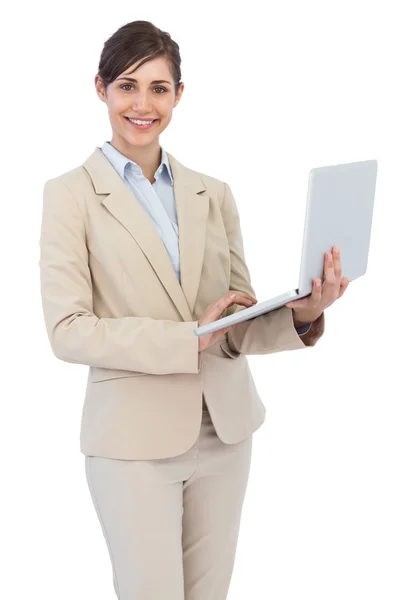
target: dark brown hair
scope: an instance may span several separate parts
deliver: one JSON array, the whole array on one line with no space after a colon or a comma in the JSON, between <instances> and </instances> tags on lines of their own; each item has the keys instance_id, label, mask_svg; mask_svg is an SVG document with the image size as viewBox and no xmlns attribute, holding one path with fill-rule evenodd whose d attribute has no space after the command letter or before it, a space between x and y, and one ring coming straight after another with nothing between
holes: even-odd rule
<instances>
[{"instance_id":1,"label":"dark brown hair","mask_svg":"<svg viewBox=\"0 0 400 600\"><path fill-rule=\"evenodd\" d=\"M104 44L99 63L98 72L106 88L111 83L123 72L139 60L143 59L136 68L138 68L147 61L160 56L165 56L169 63L175 86L175 94L177 94L181 80L181 59L178 44L172 40L170 34L161 30L149 21L139 21L128 23L120 27Z\"/></svg>"}]
</instances>

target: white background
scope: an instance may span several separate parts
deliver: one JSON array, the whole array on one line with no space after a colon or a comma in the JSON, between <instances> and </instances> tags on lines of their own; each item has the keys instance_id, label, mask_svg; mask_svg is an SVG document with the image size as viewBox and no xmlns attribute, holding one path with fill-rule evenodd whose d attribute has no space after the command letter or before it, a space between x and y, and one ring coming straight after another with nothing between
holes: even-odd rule
<instances>
[{"instance_id":1,"label":"white background","mask_svg":"<svg viewBox=\"0 0 400 600\"><path fill-rule=\"evenodd\" d=\"M258 300L297 287L308 174L311 167L375 158L379 161L374 217L367 275L351 283L345 295L326 311L326 333L312 350L249 357L253 375L267 411L265 425L255 434L252 465L229 599L308 600L396 600L400 599L399 366L399 210L399 22L394 13L395 2L296 2L196 3L154 0L150 3L114 2L18 3L1 16L2 198L1 241L2 273L1 510L1 567L0 596L10 600L19 598L111 600L114 596L108 552L87 487L83 456L79 450L79 427L88 367L61 362L53 356L45 333L39 287L39 239L43 182L81 164L111 133L105 106L95 94L94 79L103 43L121 24L138 19L150 20L173 37L180 45L185 92L160 143L185 165L230 183L238 205L248 265Z\"/></svg>"}]
</instances>

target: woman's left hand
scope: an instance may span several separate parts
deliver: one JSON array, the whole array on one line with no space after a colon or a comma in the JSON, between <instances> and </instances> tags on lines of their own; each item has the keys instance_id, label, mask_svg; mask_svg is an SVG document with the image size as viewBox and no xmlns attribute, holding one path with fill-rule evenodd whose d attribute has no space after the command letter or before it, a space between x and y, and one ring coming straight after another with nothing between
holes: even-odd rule
<instances>
[{"instance_id":1,"label":"woman's left hand","mask_svg":"<svg viewBox=\"0 0 400 600\"><path fill-rule=\"evenodd\" d=\"M293 309L293 315L294 325L298 327L314 321L322 314L327 307L331 305L344 294L350 282L348 278L342 276L339 247L334 245L332 249L333 256L329 253L325 254L324 276L322 284L320 279L313 280L313 287L311 295L298 300L287 303L286 306Z\"/></svg>"}]
</instances>

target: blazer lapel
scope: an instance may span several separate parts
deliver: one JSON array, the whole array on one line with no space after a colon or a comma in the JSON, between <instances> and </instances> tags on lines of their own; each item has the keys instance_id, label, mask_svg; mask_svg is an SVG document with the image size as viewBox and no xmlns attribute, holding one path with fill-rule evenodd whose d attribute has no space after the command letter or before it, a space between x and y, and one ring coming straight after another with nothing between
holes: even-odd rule
<instances>
[{"instance_id":1,"label":"blazer lapel","mask_svg":"<svg viewBox=\"0 0 400 600\"><path fill-rule=\"evenodd\" d=\"M198 173L185 167L167 152L174 180L174 189L179 231L181 281L180 285L165 246L147 215L131 192L104 155L98 146L95 150L83 164L92 179L96 194L102 195L101 202L105 207L127 230L137 242L184 320L193 320L193 312L201 276L206 236L206 226L209 209L209 197L200 193L206 189Z\"/></svg>"}]
</instances>

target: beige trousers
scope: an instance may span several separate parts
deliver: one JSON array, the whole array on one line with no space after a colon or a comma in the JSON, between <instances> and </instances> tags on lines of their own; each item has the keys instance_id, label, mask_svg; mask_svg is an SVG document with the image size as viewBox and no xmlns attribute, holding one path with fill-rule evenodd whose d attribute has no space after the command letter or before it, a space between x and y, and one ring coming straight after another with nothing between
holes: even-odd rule
<instances>
[{"instance_id":1,"label":"beige trousers","mask_svg":"<svg viewBox=\"0 0 400 600\"><path fill-rule=\"evenodd\" d=\"M226 600L234 564L242 509L250 468L252 445L252 436L236 444L224 444L217 436L204 401L201 430L196 443L184 454L172 458L152 460L120 460L94 456L85 456L86 475L90 492L108 548L112 566L114 589L119 600Z\"/></svg>"}]
</instances>

